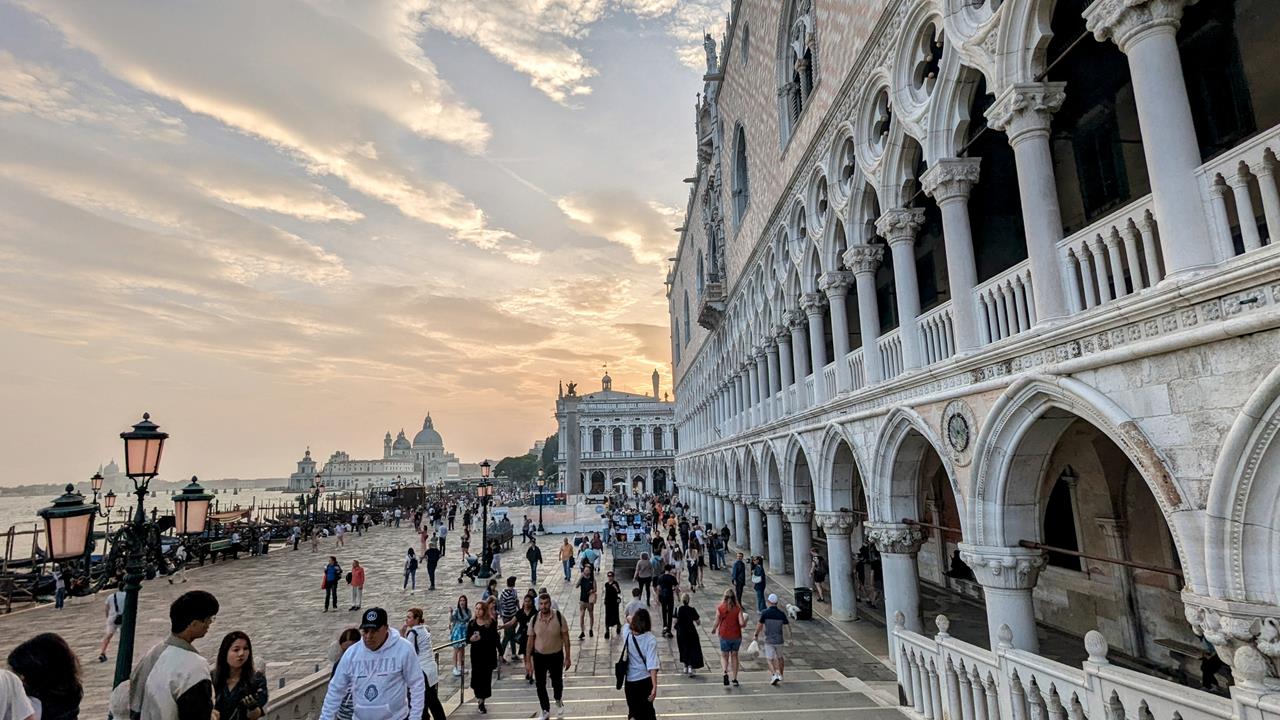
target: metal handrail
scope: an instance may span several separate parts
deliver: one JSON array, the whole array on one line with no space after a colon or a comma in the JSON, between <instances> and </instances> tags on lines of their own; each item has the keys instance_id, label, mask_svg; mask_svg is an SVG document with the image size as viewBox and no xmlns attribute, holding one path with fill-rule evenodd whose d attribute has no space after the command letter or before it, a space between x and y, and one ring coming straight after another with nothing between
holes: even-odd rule
<instances>
[{"instance_id":1,"label":"metal handrail","mask_svg":"<svg viewBox=\"0 0 1280 720\"><path fill-rule=\"evenodd\" d=\"M439 666L439 658L440 652L446 649L465 646L467 641L464 638L459 640L453 641L432 648L438 668ZM465 668L465 654L464 657L464 671L458 676L459 682L458 690L459 696L459 706L465 702L466 677Z\"/></svg>"}]
</instances>

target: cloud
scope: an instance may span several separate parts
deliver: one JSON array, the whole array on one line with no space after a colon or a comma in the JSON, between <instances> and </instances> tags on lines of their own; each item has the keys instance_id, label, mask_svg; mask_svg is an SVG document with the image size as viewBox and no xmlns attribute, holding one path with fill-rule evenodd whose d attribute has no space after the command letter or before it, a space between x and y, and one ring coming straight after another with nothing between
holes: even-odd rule
<instances>
[{"instance_id":1,"label":"cloud","mask_svg":"<svg viewBox=\"0 0 1280 720\"><path fill-rule=\"evenodd\" d=\"M633 337L638 344L638 354L645 358L665 363L669 357L671 352L670 329L668 325L659 325L643 323L619 323L617 328Z\"/></svg>"},{"instance_id":2,"label":"cloud","mask_svg":"<svg viewBox=\"0 0 1280 720\"><path fill-rule=\"evenodd\" d=\"M661 263L674 248L676 237L673 230L681 221L683 212L654 201L643 201L629 190L597 190L570 195L558 199L557 205L567 218L582 231L625 247L630 250L636 262L647 264Z\"/></svg>"}]
</instances>

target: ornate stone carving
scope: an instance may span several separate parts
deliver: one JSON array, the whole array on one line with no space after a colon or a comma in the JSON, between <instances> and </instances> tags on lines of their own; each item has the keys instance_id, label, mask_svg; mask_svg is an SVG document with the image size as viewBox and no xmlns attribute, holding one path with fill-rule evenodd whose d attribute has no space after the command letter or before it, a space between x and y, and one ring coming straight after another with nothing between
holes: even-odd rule
<instances>
[{"instance_id":1,"label":"ornate stone carving","mask_svg":"<svg viewBox=\"0 0 1280 720\"><path fill-rule=\"evenodd\" d=\"M1042 82L1038 83L1023 83L1012 85L1001 94L985 114L991 127L1006 132L1012 144L1030 134L1038 132L1048 134L1052 114L1058 110L1065 99L1065 82Z\"/></svg>"},{"instance_id":2,"label":"ornate stone carving","mask_svg":"<svg viewBox=\"0 0 1280 720\"><path fill-rule=\"evenodd\" d=\"M813 315L821 312L824 304L825 297L820 293L804 293L800 299L800 305L806 315Z\"/></svg>"},{"instance_id":3,"label":"ornate stone carving","mask_svg":"<svg viewBox=\"0 0 1280 720\"><path fill-rule=\"evenodd\" d=\"M780 500L772 498L762 498L758 500L758 506L763 513L770 514L777 514L781 511L782 505Z\"/></svg>"},{"instance_id":4,"label":"ornate stone carving","mask_svg":"<svg viewBox=\"0 0 1280 720\"><path fill-rule=\"evenodd\" d=\"M882 553L901 554L913 555L917 553L927 538L926 532L918 526L899 523L866 523L865 528L865 536L874 543Z\"/></svg>"},{"instance_id":5,"label":"ornate stone carving","mask_svg":"<svg viewBox=\"0 0 1280 720\"><path fill-rule=\"evenodd\" d=\"M1143 33L1159 27L1168 27L1174 33L1178 28L1186 0L1095 0L1083 13L1088 31L1092 32L1099 41L1113 40L1122 51L1127 53L1131 42Z\"/></svg>"},{"instance_id":6,"label":"ornate stone carving","mask_svg":"<svg viewBox=\"0 0 1280 720\"><path fill-rule=\"evenodd\" d=\"M806 524L811 523L814 513L812 506L805 504L783 504L782 511L785 515L788 522Z\"/></svg>"},{"instance_id":7,"label":"ornate stone carving","mask_svg":"<svg viewBox=\"0 0 1280 720\"><path fill-rule=\"evenodd\" d=\"M806 316L802 311L796 310L789 310L784 315L784 321L793 331L797 329L807 329L807 320Z\"/></svg>"},{"instance_id":8,"label":"ornate stone carving","mask_svg":"<svg viewBox=\"0 0 1280 720\"><path fill-rule=\"evenodd\" d=\"M1269 678L1280 678L1280 607L1205 597L1184 590L1182 594L1185 615L1193 630L1213 645L1219 657L1233 667L1243 648L1248 647L1258 651L1266 660L1266 673Z\"/></svg>"},{"instance_id":9,"label":"ornate stone carving","mask_svg":"<svg viewBox=\"0 0 1280 720\"><path fill-rule=\"evenodd\" d=\"M826 293L829 298L839 296L843 296L848 293L848 288L854 283L855 279L853 273L845 271L834 271L825 273L819 278L819 288Z\"/></svg>"},{"instance_id":10,"label":"ornate stone carving","mask_svg":"<svg viewBox=\"0 0 1280 720\"><path fill-rule=\"evenodd\" d=\"M924 191L941 205L951 200L967 200L973 187L979 181L981 158L947 158L939 160L922 175L921 180Z\"/></svg>"},{"instance_id":11,"label":"ornate stone carving","mask_svg":"<svg viewBox=\"0 0 1280 720\"><path fill-rule=\"evenodd\" d=\"M846 512L819 512L814 514L827 535L850 535L857 522L853 514Z\"/></svg>"},{"instance_id":12,"label":"ornate stone carving","mask_svg":"<svg viewBox=\"0 0 1280 720\"><path fill-rule=\"evenodd\" d=\"M891 245L900 242L913 242L924 221L924 210L917 208L899 208L885 211L876 222L877 231Z\"/></svg>"},{"instance_id":13,"label":"ornate stone carving","mask_svg":"<svg viewBox=\"0 0 1280 720\"><path fill-rule=\"evenodd\" d=\"M737 497L736 501L747 507L755 507L758 501L758 496L751 494L742 494Z\"/></svg>"},{"instance_id":14,"label":"ornate stone carving","mask_svg":"<svg viewBox=\"0 0 1280 720\"><path fill-rule=\"evenodd\" d=\"M877 245L853 245L848 248L843 256L844 263L856 274L869 273L874 274L883 260L884 250L883 246Z\"/></svg>"},{"instance_id":15,"label":"ornate stone carving","mask_svg":"<svg viewBox=\"0 0 1280 720\"><path fill-rule=\"evenodd\" d=\"M959 549L963 560L972 568L979 583L986 587L1011 590L1018 589L1028 590L1034 588L1040 571L1045 566L1047 558L1042 551L1016 547L995 547L973 546L962 543Z\"/></svg>"}]
</instances>

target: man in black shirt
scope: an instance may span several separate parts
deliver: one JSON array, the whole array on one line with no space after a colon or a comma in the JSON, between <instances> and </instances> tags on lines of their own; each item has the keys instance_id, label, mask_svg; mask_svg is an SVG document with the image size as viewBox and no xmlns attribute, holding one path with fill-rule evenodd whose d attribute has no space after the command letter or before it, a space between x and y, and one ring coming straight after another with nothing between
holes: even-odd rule
<instances>
[{"instance_id":1,"label":"man in black shirt","mask_svg":"<svg viewBox=\"0 0 1280 720\"><path fill-rule=\"evenodd\" d=\"M679 582L673 571L675 567L666 564L665 571L657 580L659 601L662 609L663 637L672 637L671 627L673 619L675 599L679 588Z\"/></svg>"}]
</instances>

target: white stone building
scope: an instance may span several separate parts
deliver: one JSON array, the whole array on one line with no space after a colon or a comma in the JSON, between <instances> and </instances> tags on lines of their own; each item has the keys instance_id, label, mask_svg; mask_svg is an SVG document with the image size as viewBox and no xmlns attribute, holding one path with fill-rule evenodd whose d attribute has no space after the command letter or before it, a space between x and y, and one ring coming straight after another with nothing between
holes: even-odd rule
<instances>
[{"instance_id":1,"label":"white stone building","mask_svg":"<svg viewBox=\"0 0 1280 720\"><path fill-rule=\"evenodd\" d=\"M318 471L308 448L302 460L298 461L296 471L290 475L289 487L292 492L308 489L319 474L327 488L350 489L389 485L397 481L408 483L436 484L461 478L461 467L457 456L445 451L443 441L429 413L424 420L423 427L410 443L402 428L394 440L388 430L384 438L384 450L382 459L354 460L345 451L335 451Z\"/></svg>"},{"instance_id":2,"label":"white stone building","mask_svg":"<svg viewBox=\"0 0 1280 720\"><path fill-rule=\"evenodd\" d=\"M732 526L735 540L807 586L811 543L830 555L833 617L854 618L853 555L865 539L882 553L885 617L903 619L888 635L906 697L926 718L1111 717L1237 717L1280 672L1280 448L1270 443L1280 425L1280 253L1269 239L1280 225L1275 166L1280 139L1280 74L1273 72L1280 3L1236 0L738 0L719 52L708 37L706 85L697 109L697 167L675 261L668 276L681 488L705 519ZM1237 705L1106 664L1103 638L1090 635L1084 669L1039 654L1038 623L1079 637L1098 629L1128 666L1173 677L1204 638L1235 671ZM953 592L983 599L988 617L984 644L962 643L922 616L931 599ZM957 551L977 581L949 577Z\"/></svg>"},{"instance_id":3,"label":"white stone building","mask_svg":"<svg viewBox=\"0 0 1280 720\"><path fill-rule=\"evenodd\" d=\"M631 393L612 389L612 378L605 372L600 391L578 395L574 384L570 384L568 394L561 390L556 403L559 449L557 460L562 490L570 494L601 495L621 484L625 492L671 492L675 482L674 465L677 443L674 421L674 403L659 398L659 376L656 369L652 375L653 395Z\"/></svg>"}]
</instances>

